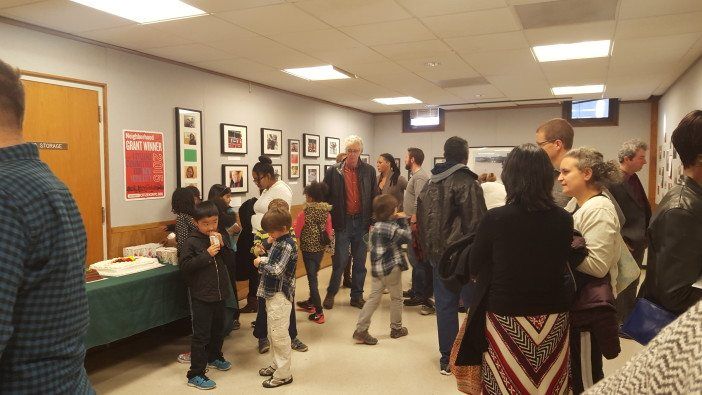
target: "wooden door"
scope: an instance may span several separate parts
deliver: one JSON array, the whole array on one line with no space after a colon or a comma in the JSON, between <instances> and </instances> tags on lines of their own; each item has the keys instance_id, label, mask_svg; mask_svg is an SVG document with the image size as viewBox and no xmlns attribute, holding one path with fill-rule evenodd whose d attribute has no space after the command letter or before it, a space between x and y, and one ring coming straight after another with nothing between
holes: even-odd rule
<instances>
[{"instance_id":1,"label":"wooden door","mask_svg":"<svg viewBox=\"0 0 702 395\"><path fill-rule=\"evenodd\" d=\"M99 99L96 91L32 81L23 80L26 98L26 109L23 130L24 140L33 142L68 143L68 150L40 149L40 158L47 163L56 176L66 184L76 201L85 225L88 241L87 245L86 264L90 264L103 259L103 221L99 115Z\"/></svg>"}]
</instances>

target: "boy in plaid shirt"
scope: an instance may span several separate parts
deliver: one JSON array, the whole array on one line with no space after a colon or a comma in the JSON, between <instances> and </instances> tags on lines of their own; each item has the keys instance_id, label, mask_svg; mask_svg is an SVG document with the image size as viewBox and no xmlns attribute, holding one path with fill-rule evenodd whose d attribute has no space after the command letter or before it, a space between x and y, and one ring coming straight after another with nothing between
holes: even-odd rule
<instances>
[{"instance_id":1,"label":"boy in plaid shirt","mask_svg":"<svg viewBox=\"0 0 702 395\"><path fill-rule=\"evenodd\" d=\"M382 297L383 290L388 288L391 298L391 338L395 339L409 334L407 328L402 326L402 310L403 300L402 293L401 272L408 269L407 263L402 255L401 245L411 242L411 234L405 215L397 213L398 200L391 195L381 195L373 198L373 215L377 221L371 229L369 237L369 246L371 258L372 291L359 316L357 326L353 336L357 343L372 345L377 344L378 340L370 335L368 331L372 316L379 304Z\"/></svg>"},{"instance_id":2,"label":"boy in plaid shirt","mask_svg":"<svg viewBox=\"0 0 702 395\"><path fill-rule=\"evenodd\" d=\"M291 364L291 338L289 334L290 317L295 291L295 271L297 259L297 248L294 240L290 235L289 230L292 224L292 218L288 211L277 209L271 209L262 218L261 225L263 229L274 241L267 257L260 257L254 260L254 264L261 275L257 296L265 300L268 324L268 337L270 338L273 361L271 365L258 371L261 376L271 376L262 384L266 388L273 388L292 383Z\"/></svg>"}]
</instances>

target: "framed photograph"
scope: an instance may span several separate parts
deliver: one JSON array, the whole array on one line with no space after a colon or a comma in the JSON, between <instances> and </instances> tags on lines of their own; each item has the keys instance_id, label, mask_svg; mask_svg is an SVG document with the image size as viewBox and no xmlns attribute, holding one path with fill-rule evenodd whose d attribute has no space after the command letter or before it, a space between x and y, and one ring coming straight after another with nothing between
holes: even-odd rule
<instances>
[{"instance_id":1,"label":"framed photograph","mask_svg":"<svg viewBox=\"0 0 702 395\"><path fill-rule=\"evenodd\" d=\"M316 158L320 157L320 135L308 134L304 133L303 136L303 157L312 157Z\"/></svg>"},{"instance_id":2,"label":"framed photograph","mask_svg":"<svg viewBox=\"0 0 702 395\"><path fill-rule=\"evenodd\" d=\"M232 194L236 194L247 193L249 181L248 174L248 165L226 165L222 165L222 184L228 186Z\"/></svg>"},{"instance_id":3,"label":"framed photograph","mask_svg":"<svg viewBox=\"0 0 702 395\"><path fill-rule=\"evenodd\" d=\"M288 160L288 179L296 179L300 178L300 140L296 139L288 139L288 151L289 155Z\"/></svg>"},{"instance_id":4,"label":"framed photograph","mask_svg":"<svg viewBox=\"0 0 702 395\"><path fill-rule=\"evenodd\" d=\"M226 155L238 155L247 154L247 127L242 125L237 125L222 123L220 124L221 142L221 154Z\"/></svg>"},{"instance_id":5,"label":"framed photograph","mask_svg":"<svg viewBox=\"0 0 702 395\"><path fill-rule=\"evenodd\" d=\"M365 154L361 154L359 158L363 163L370 164L370 155Z\"/></svg>"},{"instance_id":6,"label":"framed photograph","mask_svg":"<svg viewBox=\"0 0 702 395\"><path fill-rule=\"evenodd\" d=\"M282 130L273 129L261 128L261 151L262 155L266 155L277 156L282 155Z\"/></svg>"},{"instance_id":7,"label":"framed photograph","mask_svg":"<svg viewBox=\"0 0 702 395\"><path fill-rule=\"evenodd\" d=\"M196 186L203 195L203 168L202 153L203 149L202 138L202 112L198 110L194 110L175 107L176 126L177 164L177 187Z\"/></svg>"},{"instance_id":8,"label":"framed photograph","mask_svg":"<svg viewBox=\"0 0 702 395\"><path fill-rule=\"evenodd\" d=\"M445 163L446 161L444 157L434 157L434 166L441 163Z\"/></svg>"},{"instance_id":9,"label":"framed photograph","mask_svg":"<svg viewBox=\"0 0 702 395\"><path fill-rule=\"evenodd\" d=\"M493 173L499 181L501 176L502 168L504 162L507 156L514 148L513 146L485 146L483 147L470 147L469 151L468 166L472 171L478 175L485 173L489 174Z\"/></svg>"},{"instance_id":10,"label":"framed photograph","mask_svg":"<svg viewBox=\"0 0 702 395\"><path fill-rule=\"evenodd\" d=\"M280 164L273 164L272 166L274 170L277 180L282 180L283 178L283 166Z\"/></svg>"},{"instance_id":11,"label":"framed photograph","mask_svg":"<svg viewBox=\"0 0 702 395\"><path fill-rule=\"evenodd\" d=\"M399 157L395 157L394 160L396 165L400 170L401 168L400 163L400 159Z\"/></svg>"},{"instance_id":12,"label":"framed photograph","mask_svg":"<svg viewBox=\"0 0 702 395\"><path fill-rule=\"evenodd\" d=\"M332 137L325 137L326 148L325 153L325 157L328 159L335 159L340 152L340 139Z\"/></svg>"},{"instance_id":13,"label":"framed photograph","mask_svg":"<svg viewBox=\"0 0 702 395\"><path fill-rule=\"evenodd\" d=\"M309 185L314 182L320 182L322 179L320 172L321 172L319 164L304 164L304 185L305 187Z\"/></svg>"}]
</instances>

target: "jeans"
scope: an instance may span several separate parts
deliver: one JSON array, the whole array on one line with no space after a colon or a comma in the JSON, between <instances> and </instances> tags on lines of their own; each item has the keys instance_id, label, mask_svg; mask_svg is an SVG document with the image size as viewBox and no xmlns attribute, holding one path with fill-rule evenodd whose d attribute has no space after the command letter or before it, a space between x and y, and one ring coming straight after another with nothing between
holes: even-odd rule
<instances>
[{"instance_id":1,"label":"jeans","mask_svg":"<svg viewBox=\"0 0 702 395\"><path fill-rule=\"evenodd\" d=\"M271 342L272 366L275 370L273 377L277 379L287 379L292 376L291 371L291 337L288 329L290 322L290 311L294 310L291 303L282 292L277 292L273 297L265 300L265 307L269 324L268 331L268 336Z\"/></svg>"},{"instance_id":2,"label":"jeans","mask_svg":"<svg viewBox=\"0 0 702 395\"><path fill-rule=\"evenodd\" d=\"M321 298L319 293L318 284L318 272L324 253L323 251L319 252L306 252L302 252L304 264L306 269L310 292L310 301L315 307L318 313L322 312Z\"/></svg>"},{"instance_id":3,"label":"jeans","mask_svg":"<svg viewBox=\"0 0 702 395\"><path fill-rule=\"evenodd\" d=\"M258 339L266 339L268 336L268 317L266 307L266 300L263 298L258 298L258 308L253 335ZM291 339L296 339L298 334L296 324L296 316L294 308L290 310L289 329L289 334Z\"/></svg>"},{"instance_id":4,"label":"jeans","mask_svg":"<svg viewBox=\"0 0 702 395\"><path fill-rule=\"evenodd\" d=\"M410 290L411 296L419 298L426 301L433 296L433 271L431 265L426 261L419 261L412 247L411 241L408 245L408 256L410 264L412 267L412 286Z\"/></svg>"},{"instance_id":5,"label":"jeans","mask_svg":"<svg viewBox=\"0 0 702 395\"><path fill-rule=\"evenodd\" d=\"M203 375L207 367L207 363L223 358L222 352L225 306L224 301L212 302L204 302L192 297L191 302L193 334L191 342L191 364L190 369L187 373L187 378L189 379L198 375Z\"/></svg>"},{"instance_id":6,"label":"jeans","mask_svg":"<svg viewBox=\"0 0 702 395\"><path fill-rule=\"evenodd\" d=\"M472 299L473 290L472 286L468 285L464 286L460 292L456 293L450 290L445 286L438 273L437 265L432 262L433 270L433 281L439 345L439 349L441 356L440 361L443 365L448 363L451 350L459 329L458 308L459 310L459 300L462 300L464 306L468 307Z\"/></svg>"},{"instance_id":7,"label":"jeans","mask_svg":"<svg viewBox=\"0 0 702 395\"><path fill-rule=\"evenodd\" d=\"M364 235L368 234L368 229L364 227L364 222L361 215L351 216L347 215L345 229L336 232L335 241L335 253L333 258L331 278L327 289L327 293L332 296L336 295L339 290L342 275L348 262L349 250L350 244L352 259L352 278L351 299L357 300L363 298L363 288L367 271L365 266L367 251L367 246L363 239Z\"/></svg>"},{"instance_id":8,"label":"jeans","mask_svg":"<svg viewBox=\"0 0 702 395\"><path fill-rule=\"evenodd\" d=\"M364 305L359 316L356 330L359 332L367 331L371 323L372 316L381 302L384 289L389 289L391 299L390 312L390 325L391 329L398 329L402 328L402 314L403 304L402 291L401 270L399 266L395 266L387 276L376 277L372 277L372 289L368 300Z\"/></svg>"}]
</instances>

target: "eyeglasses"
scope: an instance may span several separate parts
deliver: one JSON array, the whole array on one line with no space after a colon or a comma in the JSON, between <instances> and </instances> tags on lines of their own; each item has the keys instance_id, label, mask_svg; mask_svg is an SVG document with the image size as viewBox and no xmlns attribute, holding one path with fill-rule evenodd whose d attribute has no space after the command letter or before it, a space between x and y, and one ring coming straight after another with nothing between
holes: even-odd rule
<instances>
[{"instance_id":1,"label":"eyeglasses","mask_svg":"<svg viewBox=\"0 0 702 395\"><path fill-rule=\"evenodd\" d=\"M254 183L259 184L261 180L267 176L268 175L262 175L264 176L257 177L253 177L253 179Z\"/></svg>"},{"instance_id":2,"label":"eyeglasses","mask_svg":"<svg viewBox=\"0 0 702 395\"><path fill-rule=\"evenodd\" d=\"M556 140L545 140L547 141L537 142L535 143L540 147L542 147L546 145L547 144L552 143Z\"/></svg>"}]
</instances>

